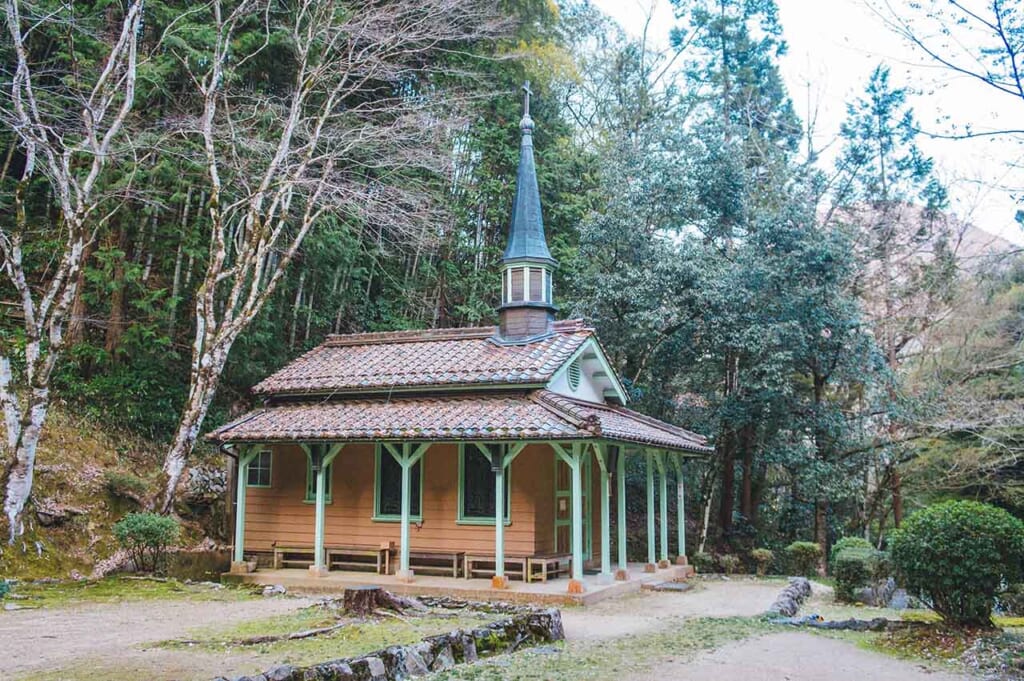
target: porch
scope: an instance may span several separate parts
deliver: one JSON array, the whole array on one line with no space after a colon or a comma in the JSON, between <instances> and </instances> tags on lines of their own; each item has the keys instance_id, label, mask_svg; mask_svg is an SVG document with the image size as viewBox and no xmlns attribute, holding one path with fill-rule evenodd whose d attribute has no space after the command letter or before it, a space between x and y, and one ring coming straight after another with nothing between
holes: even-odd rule
<instances>
[{"instance_id":1,"label":"porch","mask_svg":"<svg viewBox=\"0 0 1024 681\"><path fill-rule=\"evenodd\" d=\"M566 593L566 580L554 580L546 582L510 582L506 588L494 588L491 579L476 578L472 579L418 575L412 583L393 575L381 575L360 571L332 571L323 576L314 576L308 570L296 568L264 569L251 573L225 575L224 579L240 583L283 586L290 591L328 594L359 586L379 586L391 592L404 595L446 596L467 600L498 600L507 602L582 606L640 591L645 585L652 586L658 583L683 579L689 575L690 568L686 566L673 566L657 569L655 573L645 572L645 565L637 563L627 565L628 580L619 581L597 574L584 574L582 578L584 589L583 593Z\"/></svg>"},{"instance_id":2,"label":"porch","mask_svg":"<svg viewBox=\"0 0 1024 681\"><path fill-rule=\"evenodd\" d=\"M443 442L309 443L250 445L240 448L236 492L236 528L232 570L246 582L310 584L323 578L336 582L323 590L357 584L418 585L433 589L465 591L478 597L486 590L522 592L534 600L546 594L607 594L610 585L647 575L637 583L672 580L676 575L663 573L673 556L685 563L685 523L680 513L671 523L668 511L669 477L679 510L683 508L682 457L680 452L601 441L557 443ZM647 475L647 561L642 570L626 564L626 504L625 465L627 457L643 460ZM443 560L431 570L420 570L425 556ZM462 579L430 577L439 569ZM374 572L349 572L363 565ZM555 602L583 602L579 599L551 599ZM470 570L474 556L481 569ZM591 578L585 569L600 570ZM299 566L307 570L279 570Z\"/></svg>"}]
</instances>

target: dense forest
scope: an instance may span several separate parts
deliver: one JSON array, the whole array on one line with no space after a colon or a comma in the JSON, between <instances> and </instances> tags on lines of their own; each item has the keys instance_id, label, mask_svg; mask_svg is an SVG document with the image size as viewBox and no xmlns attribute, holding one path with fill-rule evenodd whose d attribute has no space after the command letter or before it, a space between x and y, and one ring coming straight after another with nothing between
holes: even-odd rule
<instances>
[{"instance_id":1,"label":"dense forest","mask_svg":"<svg viewBox=\"0 0 1024 681\"><path fill-rule=\"evenodd\" d=\"M840 536L859 535L879 545L915 506L956 496L987 501L1024 517L1024 262L1018 249L977 248L974 229L950 213L946 189L918 143L921 134L905 85L880 64L849 103L835 164L822 161L779 73L786 46L774 0L679 0L669 48L629 35L584 0L305 0L6 2L2 86L0 397L8 436L3 443L4 522L12 542L29 524L36 447L55 406L161 445L167 456L145 476L154 508L174 511L176 489L191 465L223 465L201 435L251 405L249 386L332 333L493 324L516 169L522 82L531 82L539 180L549 243L560 265L554 286L561 317L584 316L597 330L637 409L712 437L715 456L687 465L689 552L739 553L806 539L825 547ZM995 55L992 74L1010 68Z\"/></svg>"}]
</instances>

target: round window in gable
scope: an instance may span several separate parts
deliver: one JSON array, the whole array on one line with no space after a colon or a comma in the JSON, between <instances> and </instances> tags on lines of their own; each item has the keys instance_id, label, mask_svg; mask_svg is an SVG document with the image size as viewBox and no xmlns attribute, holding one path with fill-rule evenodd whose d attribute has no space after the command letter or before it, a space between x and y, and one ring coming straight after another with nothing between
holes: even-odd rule
<instances>
[{"instance_id":1,"label":"round window in gable","mask_svg":"<svg viewBox=\"0 0 1024 681\"><path fill-rule=\"evenodd\" d=\"M575 391L579 388L581 377L581 369L579 359L575 359L569 366L567 374L568 382L571 389Z\"/></svg>"}]
</instances>

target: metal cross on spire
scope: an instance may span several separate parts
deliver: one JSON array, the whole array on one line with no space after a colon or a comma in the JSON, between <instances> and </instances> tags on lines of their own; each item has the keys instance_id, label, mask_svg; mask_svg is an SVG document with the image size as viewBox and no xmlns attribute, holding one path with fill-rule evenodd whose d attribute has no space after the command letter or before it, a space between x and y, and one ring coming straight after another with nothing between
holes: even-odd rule
<instances>
[{"instance_id":1,"label":"metal cross on spire","mask_svg":"<svg viewBox=\"0 0 1024 681\"><path fill-rule=\"evenodd\" d=\"M524 91L524 118L530 118L530 98L533 93L530 87L530 81L527 79L521 89Z\"/></svg>"}]
</instances>

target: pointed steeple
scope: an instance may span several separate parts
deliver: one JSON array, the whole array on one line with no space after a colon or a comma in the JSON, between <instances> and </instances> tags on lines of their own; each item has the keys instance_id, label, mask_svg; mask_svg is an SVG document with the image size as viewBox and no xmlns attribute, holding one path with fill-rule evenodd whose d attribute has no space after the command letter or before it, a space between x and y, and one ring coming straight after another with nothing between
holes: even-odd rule
<instances>
[{"instance_id":1,"label":"pointed steeple","mask_svg":"<svg viewBox=\"0 0 1024 681\"><path fill-rule=\"evenodd\" d=\"M550 333L555 311L552 295L552 276L557 263L551 255L546 242L533 150L532 138L534 123L530 115L530 97L532 93L527 80L524 86L524 114L520 122L521 139L520 156L508 243L502 261L502 304L499 310L499 333L501 341L524 342Z\"/></svg>"},{"instance_id":2,"label":"pointed steeple","mask_svg":"<svg viewBox=\"0 0 1024 681\"><path fill-rule=\"evenodd\" d=\"M545 260L555 264L546 242L533 149L533 138L534 123L530 115L530 98L532 93L528 81L524 85L524 114L520 122L521 140L520 155L509 237L503 260L507 262L526 258L531 259Z\"/></svg>"}]
</instances>

